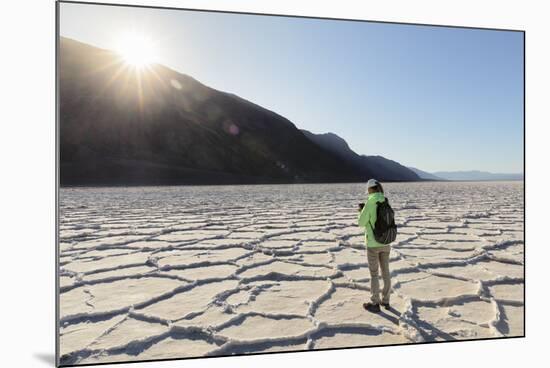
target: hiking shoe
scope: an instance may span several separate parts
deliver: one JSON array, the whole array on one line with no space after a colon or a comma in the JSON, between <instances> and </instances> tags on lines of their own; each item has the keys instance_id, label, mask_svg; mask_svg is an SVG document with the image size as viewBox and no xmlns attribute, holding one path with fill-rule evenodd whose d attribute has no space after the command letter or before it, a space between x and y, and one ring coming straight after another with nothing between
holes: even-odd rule
<instances>
[{"instance_id":1,"label":"hiking shoe","mask_svg":"<svg viewBox=\"0 0 550 368\"><path fill-rule=\"evenodd\" d=\"M380 305L384 307L386 310L390 310L391 308L390 304L388 303L381 303Z\"/></svg>"},{"instance_id":2,"label":"hiking shoe","mask_svg":"<svg viewBox=\"0 0 550 368\"><path fill-rule=\"evenodd\" d=\"M363 306L367 311L374 313L379 313L380 311L380 306L377 304L372 303L368 302L370 303L364 303Z\"/></svg>"}]
</instances>

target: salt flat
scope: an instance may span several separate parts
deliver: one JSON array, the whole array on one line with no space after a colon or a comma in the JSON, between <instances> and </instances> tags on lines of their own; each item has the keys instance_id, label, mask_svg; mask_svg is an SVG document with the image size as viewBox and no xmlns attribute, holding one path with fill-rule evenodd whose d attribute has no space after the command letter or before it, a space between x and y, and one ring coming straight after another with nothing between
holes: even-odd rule
<instances>
[{"instance_id":1,"label":"salt flat","mask_svg":"<svg viewBox=\"0 0 550 368\"><path fill-rule=\"evenodd\" d=\"M523 182L428 183L390 183L384 186L396 213L400 233L391 252L392 308L377 315L365 311L361 304L369 299L369 275L362 230L356 226L357 204L365 198L365 185L352 184L107 188L62 188L60 195L60 347L63 364L76 364L314 349L349 346L363 346L523 335L524 244L523 239Z\"/></svg>"}]
</instances>

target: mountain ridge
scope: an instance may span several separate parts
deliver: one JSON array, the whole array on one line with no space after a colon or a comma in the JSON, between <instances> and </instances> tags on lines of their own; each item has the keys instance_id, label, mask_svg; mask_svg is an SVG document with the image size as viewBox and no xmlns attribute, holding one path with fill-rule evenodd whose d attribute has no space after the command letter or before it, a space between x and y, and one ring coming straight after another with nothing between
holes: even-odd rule
<instances>
[{"instance_id":1,"label":"mountain ridge","mask_svg":"<svg viewBox=\"0 0 550 368\"><path fill-rule=\"evenodd\" d=\"M411 170L397 162L378 155L370 155L372 156L358 154L352 150L344 139L334 133L326 133L316 134L302 128L302 132L309 138L324 148L338 155L344 159L353 162L365 178L375 178L381 181L418 181L422 179Z\"/></svg>"},{"instance_id":2,"label":"mountain ridge","mask_svg":"<svg viewBox=\"0 0 550 368\"><path fill-rule=\"evenodd\" d=\"M249 184L272 183L353 182L364 181L377 172L384 174L387 163L395 161L364 155L362 166L357 164L354 154L347 159L306 136L293 122L274 112L232 93L220 91L203 84L190 76L155 63L141 73L126 65L116 53L61 36L59 48L59 85L60 185L153 185L176 184ZM392 172L382 176L400 181L412 179L409 174L401 178L399 172Z\"/></svg>"},{"instance_id":3,"label":"mountain ridge","mask_svg":"<svg viewBox=\"0 0 550 368\"><path fill-rule=\"evenodd\" d=\"M441 171L435 172L432 174L447 180L462 181L466 181L470 180L475 181L494 181L517 180L524 180L524 174L520 173L494 173L485 171L475 170L465 170L463 171Z\"/></svg>"}]
</instances>

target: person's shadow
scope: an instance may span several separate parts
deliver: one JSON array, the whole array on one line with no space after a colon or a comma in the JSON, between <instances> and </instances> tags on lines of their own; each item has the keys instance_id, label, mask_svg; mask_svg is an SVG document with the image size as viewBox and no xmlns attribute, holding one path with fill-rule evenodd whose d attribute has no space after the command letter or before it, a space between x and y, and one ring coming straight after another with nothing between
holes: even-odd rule
<instances>
[{"instance_id":1,"label":"person's shadow","mask_svg":"<svg viewBox=\"0 0 550 368\"><path fill-rule=\"evenodd\" d=\"M34 358L47 364L51 366L55 366L55 355L50 353L35 353L33 354Z\"/></svg>"},{"instance_id":2,"label":"person's shadow","mask_svg":"<svg viewBox=\"0 0 550 368\"><path fill-rule=\"evenodd\" d=\"M390 306L389 310L385 309L386 308L381 308L381 312L380 315L387 319L394 324L397 325L399 324L399 318L401 314L400 312L391 306ZM393 314L395 316L390 315L389 313Z\"/></svg>"}]
</instances>

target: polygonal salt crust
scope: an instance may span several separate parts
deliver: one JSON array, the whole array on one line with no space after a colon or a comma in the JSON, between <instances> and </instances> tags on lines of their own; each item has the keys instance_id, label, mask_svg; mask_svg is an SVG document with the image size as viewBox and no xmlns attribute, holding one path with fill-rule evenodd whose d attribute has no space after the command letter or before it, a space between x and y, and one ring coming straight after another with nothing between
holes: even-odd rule
<instances>
[{"instance_id":1,"label":"polygonal salt crust","mask_svg":"<svg viewBox=\"0 0 550 368\"><path fill-rule=\"evenodd\" d=\"M72 285L76 280L76 278L71 276L60 276L59 279L59 285L61 288Z\"/></svg>"},{"instance_id":2,"label":"polygonal salt crust","mask_svg":"<svg viewBox=\"0 0 550 368\"><path fill-rule=\"evenodd\" d=\"M199 267L195 267L183 269L175 269L163 272L163 273L178 276L190 280L201 280L213 278L227 278L233 275L237 269L237 267L233 265L209 265L211 266Z\"/></svg>"},{"instance_id":3,"label":"polygonal salt crust","mask_svg":"<svg viewBox=\"0 0 550 368\"><path fill-rule=\"evenodd\" d=\"M124 249L117 248L113 249L95 249L84 251L80 254L79 254L78 258L102 258L115 256L122 255L134 252L136 250L125 248L129 245L123 245Z\"/></svg>"},{"instance_id":4,"label":"polygonal salt crust","mask_svg":"<svg viewBox=\"0 0 550 368\"><path fill-rule=\"evenodd\" d=\"M343 273L350 281L361 282L368 282L370 279L370 273L368 267L362 267L358 268L349 270L344 270Z\"/></svg>"},{"instance_id":5,"label":"polygonal salt crust","mask_svg":"<svg viewBox=\"0 0 550 368\"><path fill-rule=\"evenodd\" d=\"M335 229L331 230L331 233L337 236L344 237L363 236L364 234L364 229L359 228L355 222L352 226L341 229Z\"/></svg>"},{"instance_id":6,"label":"polygonal salt crust","mask_svg":"<svg viewBox=\"0 0 550 368\"><path fill-rule=\"evenodd\" d=\"M484 230L490 232L495 231L499 231L497 230L501 229L501 225L496 225L493 220L485 221L481 219L468 219L467 224L469 229Z\"/></svg>"},{"instance_id":7,"label":"polygonal salt crust","mask_svg":"<svg viewBox=\"0 0 550 368\"><path fill-rule=\"evenodd\" d=\"M412 234L404 233L406 232L401 232L399 228L396 238L395 243L391 243L394 244L404 244L409 243L415 240L416 235Z\"/></svg>"},{"instance_id":8,"label":"polygonal salt crust","mask_svg":"<svg viewBox=\"0 0 550 368\"><path fill-rule=\"evenodd\" d=\"M94 354L93 354L78 361L78 364L96 364L119 363L123 363L141 360L137 353L132 354L128 353L129 354L123 353L119 354L106 352L107 351L104 351Z\"/></svg>"},{"instance_id":9,"label":"polygonal salt crust","mask_svg":"<svg viewBox=\"0 0 550 368\"><path fill-rule=\"evenodd\" d=\"M249 316L235 324L220 330L217 334L231 339L251 341L257 340L278 339L302 335L314 327L313 323L308 318L268 318L261 316Z\"/></svg>"},{"instance_id":10,"label":"polygonal salt crust","mask_svg":"<svg viewBox=\"0 0 550 368\"><path fill-rule=\"evenodd\" d=\"M472 242L479 241L480 238L474 235L456 234L447 233L443 234L423 234L422 237L424 239L431 240L448 243L453 242Z\"/></svg>"},{"instance_id":11,"label":"polygonal salt crust","mask_svg":"<svg viewBox=\"0 0 550 368\"><path fill-rule=\"evenodd\" d=\"M489 254L494 257L498 260L500 259L502 260L509 261L517 263L524 263L524 259L523 244L521 247L517 246L513 247L510 247L506 249L490 250Z\"/></svg>"},{"instance_id":12,"label":"polygonal salt crust","mask_svg":"<svg viewBox=\"0 0 550 368\"><path fill-rule=\"evenodd\" d=\"M107 349L115 347L122 347L132 342L140 341L144 341L158 335L168 332L169 327L158 323L148 322L143 321L132 318L126 318L105 334L97 339L90 345L90 349Z\"/></svg>"},{"instance_id":13,"label":"polygonal salt crust","mask_svg":"<svg viewBox=\"0 0 550 368\"><path fill-rule=\"evenodd\" d=\"M410 343L411 341L407 339L401 334L393 334L389 332L377 332L369 331L368 333L358 330L358 333L332 332L322 335L315 339L314 345L314 349L329 349L334 348L357 347L380 345L384 346L389 345Z\"/></svg>"},{"instance_id":14,"label":"polygonal salt crust","mask_svg":"<svg viewBox=\"0 0 550 368\"><path fill-rule=\"evenodd\" d=\"M445 249L423 248L416 248L412 249L408 248L400 248L399 251L403 256L414 258L410 261L420 262L424 262L419 259L424 259L424 261L430 263L447 260L453 260L468 259L476 254L472 251L456 251Z\"/></svg>"},{"instance_id":15,"label":"polygonal salt crust","mask_svg":"<svg viewBox=\"0 0 550 368\"><path fill-rule=\"evenodd\" d=\"M204 356L210 351L215 349L218 347L215 343L206 341L197 337L192 334L187 335L185 334L174 334L154 344L141 353L138 357L141 360L166 359L174 359L192 357Z\"/></svg>"},{"instance_id":16,"label":"polygonal salt crust","mask_svg":"<svg viewBox=\"0 0 550 368\"><path fill-rule=\"evenodd\" d=\"M112 217L111 219L104 217L99 217L96 219L100 220L96 223L97 228L108 229L126 229L132 227L122 219ZM120 223L114 223L117 221L123 221Z\"/></svg>"},{"instance_id":17,"label":"polygonal salt crust","mask_svg":"<svg viewBox=\"0 0 550 368\"><path fill-rule=\"evenodd\" d=\"M226 235L228 231L220 230L213 230L211 231L178 231L165 234L155 237L155 240L158 240L170 242L185 242L198 241L210 238L214 238L220 236Z\"/></svg>"},{"instance_id":18,"label":"polygonal salt crust","mask_svg":"<svg viewBox=\"0 0 550 368\"><path fill-rule=\"evenodd\" d=\"M101 278L132 277L121 281L146 280L142 273L153 270L156 260L164 266L163 259L177 260L177 267L199 262L224 263L215 266L166 271L174 275L200 271L200 277L230 277L235 267L229 264L250 265L275 259L331 266L333 272L337 271L336 263L342 266L341 275L333 282L369 288L369 277L363 229L357 226L356 201L364 195L364 185L335 185L269 187L253 186L243 191L185 188L183 196L172 196L171 206L144 208L141 200L116 205L120 189L114 197L109 198L109 189L100 189L101 194L96 197L94 188L72 196L70 206L63 207L60 248L62 265L78 262L108 264L107 259L140 248L150 259L147 266L125 267L129 263L114 261L116 270L82 275L84 281L96 281ZM522 280L523 266L496 260L523 261L523 243L493 250L492 243L523 239L523 212L499 202L501 198L522 200L521 185L509 183L417 183L413 192L408 185L391 183L386 188L397 214L398 238L393 245L390 261L394 287L391 304L398 305L401 297L441 303L444 307L434 308L433 321L419 321L436 326L444 322L447 334L434 334L430 339L439 340L485 336L489 329L481 323L486 317L487 303L470 302L459 305L465 294L476 298L478 290L483 296L486 289L477 290L478 284L426 275L416 264L434 266L426 271L475 280L496 281L505 277ZM198 303L174 302L175 325L184 327L217 328L241 312L286 313L305 315L310 308L308 303L321 297L331 284L326 281L293 281L261 280L250 282L246 278L240 286L235 283L217 289L219 298L215 303ZM376 334L376 326L391 322L391 315L381 322L361 307L370 296L369 290L350 289L362 293L361 301L337 292L310 310L324 314L328 303L334 303L335 326L324 330L328 334L315 336L315 348L360 345L375 345L406 341L400 334L393 335L387 332ZM149 350L151 359L202 355L216 351L220 345L203 334L175 336L172 330L169 338L139 345L124 354L111 355L113 351L91 356L80 362L96 362L149 359L145 353ZM79 287L61 294L62 318L79 314L113 312L130 306L112 301L113 310L105 308L104 285L117 285L111 281ZM518 336L524 330L520 294L512 284L489 287L497 298L501 298L501 319L496 326L503 335ZM219 350L222 354L302 349L306 342L299 339L241 345ZM365 314L363 330L350 328L355 322L349 320L346 327L338 327L338 320L356 306ZM484 247L494 259L474 259L472 264L450 266L445 262L466 259L474 249L482 254ZM285 264L277 262L250 269L246 272L275 269ZM76 278L65 272L60 280L62 287L70 286ZM160 295L145 284L138 288L146 292L148 301ZM156 234L175 237L172 242L147 239ZM170 280L176 282L165 294L167 302L175 286L186 286L184 281ZM125 283L108 292L114 295L121 289L124 298ZM232 245L241 250L237 258L231 249L219 249ZM273 255L251 251L257 245ZM283 277L309 277L300 272ZM291 245L275 242L281 240L298 244L296 249ZM338 202L334 200L331 190L338 190ZM315 269L304 265L295 265L299 269ZM259 289L238 290L252 285ZM401 331L397 325L389 325L396 332ZM447 301L438 297L454 295ZM211 201L214 191L219 201ZM446 310L448 320L439 315ZM137 305L136 314L144 313ZM337 259L331 263L331 252ZM183 298L190 301L192 293ZM366 323L375 327L365 329ZM62 236L81 236L69 239ZM65 302L68 313L62 310Z\"/></svg>"},{"instance_id":19,"label":"polygonal salt crust","mask_svg":"<svg viewBox=\"0 0 550 368\"><path fill-rule=\"evenodd\" d=\"M301 339L294 339L291 341L279 341L263 343L252 343L249 345L237 345L229 348L222 353L225 355L238 355L254 353L286 352L301 351L308 350L306 345L307 339L303 338Z\"/></svg>"},{"instance_id":20,"label":"polygonal salt crust","mask_svg":"<svg viewBox=\"0 0 550 368\"><path fill-rule=\"evenodd\" d=\"M416 234L421 237L423 237L426 235L430 235L434 236L438 235L445 234L447 233L447 229L443 228L421 228Z\"/></svg>"},{"instance_id":21,"label":"polygonal salt crust","mask_svg":"<svg viewBox=\"0 0 550 368\"><path fill-rule=\"evenodd\" d=\"M428 240L420 238L413 241L403 245L395 248L402 249L429 249L438 248L442 250L449 250L458 252L463 251L465 252L474 250L479 249L486 244L478 242L455 242Z\"/></svg>"},{"instance_id":22,"label":"polygonal salt crust","mask_svg":"<svg viewBox=\"0 0 550 368\"><path fill-rule=\"evenodd\" d=\"M227 303L231 305L238 305L242 304L247 303L251 296L250 291L251 290L245 290L243 289L229 296L226 300Z\"/></svg>"},{"instance_id":23,"label":"polygonal salt crust","mask_svg":"<svg viewBox=\"0 0 550 368\"><path fill-rule=\"evenodd\" d=\"M94 281L103 279L116 278L130 276L140 275L144 275L151 272L156 271L156 268L148 266L136 266L134 267L128 267L115 270L95 273L84 275L82 278L83 281Z\"/></svg>"},{"instance_id":24,"label":"polygonal salt crust","mask_svg":"<svg viewBox=\"0 0 550 368\"><path fill-rule=\"evenodd\" d=\"M88 272L119 267L127 265L138 264L144 264L148 261L149 254L140 252L139 253L127 254L107 257L95 260L76 260L64 266L64 269L75 272L83 273Z\"/></svg>"},{"instance_id":25,"label":"polygonal salt crust","mask_svg":"<svg viewBox=\"0 0 550 368\"><path fill-rule=\"evenodd\" d=\"M240 266L250 266L259 263L265 262L273 259L275 257L274 256L267 254L266 254L259 252L253 252L255 253L250 253L250 255L239 259L235 262Z\"/></svg>"},{"instance_id":26,"label":"polygonal salt crust","mask_svg":"<svg viewBox=\"0 0 550 368\"><path fill-rule=\"evenodd\" d=\"M463 281L445 277L433 276L429 277L420 279L402 284L399 290L400 294L416 299L426 301L437 301L444 298L449 298L458 297L464 295L476 295L480 286L473 282Z\"/></svg>"},{"instance_id":27,"label":"polygonal salt crust","mask_svg":"<svg viewBox=\"0 0 550 368\"><path fill-rule=\"evenodd\" d=\"M523 240L524 238L524 234L525 234L523 230L517 231L511 231L505 230L502 235L503 237L504 238L510 240Z\"/></svg>"},{"instance_id":28,"label":"polygonal salt crust","mask_svg":"<svg viewBox=\"0 0 550 368\"><path fill-rule=\"evenodd\" d=\"M298 243L294 240L287 240L276 238L271 238L271 239L263 241L259 243L258 244L259 247L266 248L291 248Z\"/></svg>"},{"instance_id":29,"label":"polygonal salt crust","mask_svg":"<svg viewBox=\"0 0 550 368\"><path fill-rule=\"evenodd\" d=\"M327 225L327 220L311 220L309 221L302 221L299 223L300 227L323 227Z\"/></svg>"},{"instance_id":30,"label":"polygonal salt crust","mask_svg":"<svg viewBox=\"0 0 550 368\"><path fill-rule=\"evenodd\" d=\"M240 257L250 252L251 251L241 248L228 248L226 249L200 250L181 250L172 255L159 259L158 262L159 267L185 265L208 261L209 262L223 262Z\"/></svg>"},{"instance_id":31,"label":"polygonal salt crust","mask_svg":"<svg viewBox=\"0 0 550 368\"><path fill-rule=\"evenodd\" d=\"M337 287L335 292L331 294L330 298L323 301L314 314L314 318L319 321L334 325L346 323L362 323L377 326L385 326L392 329L398 325L398 320L405 307L405 303L403 299L395 293L390 294L390 300L391 310L382 309L380 313L370 313L364 309L363 304L369 301L371 296L370 292L363 290L344 287Z\"/></svg>"},{"instance_id":32,"label":"polygonal salt crust","mask_svg":"<svg viewBox=\"0 0 550 368\"><path fill-rule=\"evenodd\" d=\"M453 229L452 228L451 233L460 234L468 234L475 235L482 238L488 237L499 236L501 235L499 230L479 229L473 228L467 227L469 228L459 229Z\"/></svg>"},{"instance_id":33,"label":"polygonal salt crust","mask_svg":"<svg viewBox=\"0 0 550 368\"><path fill-rule=\"evenodd\" d=\"M185 318L178 319L172 323L173 326L180 327L195 327L205 329L215 328L215 326L221 325L227 322L236 316L232 312L225 310L223 306L210 305L198 313L189 315Z\"/></svg>"},{"instance_id":34,"label":"polygonal salt crust","mask_svg":"<svg viewBox=\"0 0 550 368\"><path fill-rule=\"evenodd\" d=\"M104 312L127 307L148 301L172 290L179 286L186 285L182 281L163 278L146 277L141 278L120 280L111 282L102 283L91 285L86 287L90 292L93 297L89 302L94 306L93 312ZM65 310L62 306L61 311Z\"/></svg>"},{"instance_id":35,"label":"polygonal salt crust","mask_svg":"<svg viewBox=\"0 0 550 368\"><path fill-rule=\"evenodd\" d=\"M479 301L475 301L467 303L454 305L447 307L419 307L417 312L418 326L425 332L432 336L441 338L443 340L481 338L495 337L489 326L489 322L494 319L496 311L490 302Z\"/></svg>"},{"instance_id":36,"label":"polygonal salt crust","mask_svg":"<svg viewBox=\"0 0 550 368\"><path fill-rule=\"evenodd\" d=\"M479 261L478 265L482 266L497 277L523 278L524 274L524 265L519 265L507 263L492 261L480 262Z\"/></svg>"},{"instance_id":37,"label":"polygonal salt crust","mask_svg":"<svg viewBox=\"0 0 550 368\"><path fill-rule=\"evenodd\" d=\"M481 280L486 281L498 279L500 277L509 277L516 278L523 277L523 266L492 261L481 261L474 264L469 264L462 266L439 267L430 269L430 271L473 280Z\"/></svg>"},{"instance_id":38,"label":"polygonal salt crust","mask_svg":"<svg viewBox=\"0 0 550 368\"><path fill-rule=\"evenodd\" d=\"M90 294L86 292L84 287L79 287L74 289L64 292L60 294L60 300L59 304L60 314L61 318L74 315L81 314L89 313L94 311L94 307L87 303L91 298Z\"/></svg>"},{"instance_id":39,"label":"polygonal salt crust","mask_svg":"<svg viewBox=\"0 0 550 368\"><path fill-rule=\"evenodd\" d=\"M296 232L300 232L317 231L324 231L324 230L327 225L319 226L305 226L300 223L299 223L293 228Z\"/></svg>"},{"instance_id":40,"label":"polygonal salt crust","mask_svg":"<svg viewBox=\"0 0 550 368\"><path fill-rule=\"evenodd\" d=\"M313 241L309 242L304 242L298 245L299 249L298 252L318 252L327 251L332 248L337 247L339 246L338 242L326 242L316 241Z\"/></svg>"},{"instance_id":41,"label":"polygonal salt crust","mask_svg":"<svg viewBox=\"0 0 550 368\"><path fill-rule=\"evenodd\" d=\"M97 230L96 229L92 236L101 237L106 237L124 235L142 235L144 234L139 234L136 230L138 229L124 228L121 228L117 229L109 229Z\"/></svg>"},{"instance_id":42,"label":"polygonal salt crust","mask_svg":"<svg viewBox=\"0 0 550 368\"><path fill-rule=\"evenodd\" d=\"M141 226L137 228L132 230L132 234L139 235L152 235L159 234L163 232L165 228L161 227L159 227Z\"/></svg>"},{"instance_id":43,"label":"polygonal salt crust","mask_svg":"<svg viewBox=\"0 0 550 368\"><path fill-rule=\"evenodd\" d=\"M171 231L180 233L180 234L189 230L199 231L199 232L203 230L196 230L208 225L210 223L200 220L202 219L195 219L193 222L183 223L178 224L167 227L167 229L171 230ZM206 232L205 230L204 233L208 233L211 229L209 226L209 228Z\"/></svg>"},{"instance_id":44,"label":"polygonal salt crust","mask_svg":"<svg viewBox=\"0 0 550 368\"><path fill-rule=\"evenodd\" d=\"M350 264L365 263L367 262L366 249L356 249L348 247L343 247L343 249L333 253L334 255L334 263L339 264Z\"/></svg>"},{"instance_id":45,"label":"polygonal salt crust","mask_svg":"<svg viewBox=\"0 0 550 368\"><path fill-rule=\"evenodd\" d=\"M365 244L365 235L355 235L357 236L352 236L345 239L343 242L350 245L359 247L363 246L364 248Z\"/></svg>"},{"instance_id":46,"label":"polygonal salt crust","mask_svg":"<svg viewBox=\"0 0 550 368\"><path fill-rule=\"evenodd\" d=\"M524 287L523 283L519 284L499 284L490 286L489 289L492 296L496 299L500 301L523 302L524 300Z\"/></svg>"},{"instance_id":47,"label":"polygonal salt crust","mask_svg":"<svg viewBox=\"0 0 550 368\"><path fill-rule=\"evenodd\" d=\"M59 248L60 252L63 252L69 250L73 245L73 243L71 242L60 242L59 244Z\"/></svg>"},{"instance_id":48,"label":"polygonal salt crust","mask_svg":"<svg viewBox=\"0 0 550 368\"><path fill-rule=\"evenodd\" d=\"M192 245L195 247L204 247L209 248L217 246L235 246L246 245L250 243L250 239L244 238L236 238L238 237L231 238L225 237L223 238L209 239L202 241L196 243Z\"/></svg>"},{"instance_id":49,"label":"polygonal salt crust","mask_svg":"<svg viewBox=\"0 0 550 368\"><path fill-rule=\"evenodd\" d=\"M442 229L446 230L449 226L453 226L454 227L463 225L462 222L456 221L444 221L422 220L412 220L414 221L409 221L407 225L409 225L413 227L417 227L423 229Z\"/></svg>"},{"instance_id":50,"label":"polygonal salt crust","mask_svg":"<svg viewBox=\"0 0 550 368\"><path fill-rule=\"evenodd\" d=\"M399 243L392 244L392 247L400 249L401 247L406 248L410 247L411 248L415 248L432 247L437 246L440 244L438 241L423 239L421 234L415 238L407 234L405 234L406 239L407 238L413 238L410 240Z\"/></svg>"},{"instance_id":51,"label":"polygonal salt crust","mask_svg":"<svg viewBox=\"0 0 550 368\"><path fill-rule=\"evenodd\" d=\"M260 238L263 234L263 232L255 231L235 231L227 236L229 237L227 238L238 238L249 239L253 239L255 240Z\"/></svg>"},{"instance_id":52,"label":"polygonal salt crust","mask_svg":"<svg viewBox=\"0 0 550 368\"><path fill-rule=\"evenodd\" d=\"M412 259L401 258L395 259L394 257L399 255L400 250L399 252L393 249L390 253L390 262L389 267L391 272L394 274L401 272L403 270L407 270L411 268L412 267L417 267L415 266L418 262L418 260Z\"/></svg>"},{"instance_id":53,"label":"polygonal salt crust","mask_svg":"<svg viewBox=\"0 0 550 368\"><path fill-rule=\"evenodd\" d=\"M449 317L456 318L487 327L490 322L495 319L496 313L497 312L494 305L486 301L481 300L465 303L461 303L455 304L446 308L443 308Z\"/></svg>"},{"instance_id":54,"label":"polygonal salt crust","mask_svg":"<svg viewBox=\"0 0 550 368\"><path fill-rule=\"evenodd\" d=\"M60 335L60 355L62 356L77 351L85 349L89 345L107 331L125 318L125 315L120 315L108 319L95 322L84 322L72 324L61 328Z\"/></svg>"},{"instance_id":55,"label":"polygonal salt crust","mask_svg":"<svg viewBox=\"0 0 550 368\"><path fill-rule=\"evenodd\" d=\"M393 288L397 289L401 288L404 284L415 281L423 279L431 276L429 273L421 271L414 271L416 272L411 272L397 273L392 276L391 280ZM383 284L381 280L381 285ZM399 290L396 291L400 292Z\"/></svg>"},{"instance_id":56,"label":"polygonal salt crust","mask_svg":"<svg viewBox=\"0 0 550 368\"><path fill-rule=\"evenodd\" d=\"M83 229L72 230L74 229L69 229L61 230L60 233L60 239L66 240L73 239L83 238L87 236L91 236L99 231L96 229L91 229L81 228Z\"/></svg>"},{"instance_id":57,"label":"polygonal salt crust","mask_svg":"<svg viewBox=\"0 0 550 368\"><path fill-rule=\"evenodd\" d=\"M73 249L83 249L94 248L99 246L118 245L123 245L134 241L143 240L144 236L125 235L123 236L104 237L100 238L91 240L80 241L76 241Z\"/></svg>"},{"instance_id":58,"label":"polygonal salt crust","mask_svg":"<svg viewBox=\"0 0 550 368\"><path fill-rule=\"evenodd\" d=\"M155 249L165 248L171 246L172 246L172 244L168 242L164 241L154 240L149 240L145 241L142 241L134 242L127 244L127 247L139 249Z\"/></svg>"},{"instance_id":59,"label":"polygonal salt crust","mask_svg":"<svg viewBox=\"0 0 550 368\"><path fill-rule=\"evenodd\" d=\"M505 304L501 305L501 307L505 315L501 316L504 323L503 327L501 323L499 326L500 331L506 336L523 336L525 332L524 331L524 306L516 306Z\"/></svg>"},{"instance_id":60,"label":"polygonal salt crust","mask_svg":"<svg viewBox=\"0 0 550 368\"><path fill-rule=\"evenodd\" d=\"M455 320L480 325L484 325L484 327L488 327L489 322L495 318L496 312L495 308L491 303L480 299L478 300L453 304L448 306L426 307L420 306L417 310L417 316L420 321L432 321L434 324L441 321L446 322Z\"/></svg>"},{"instance_id":61,"label":"polygonal salt crust","mask_svg":"<svg viewBox=\"0 0 550 368\"><path fill-rule=\"evenodd\" d=\"M399 235L405 237L403 238L408 238L416 236L419 230L419 228L400 225L398 223L398 226L397 230Z\"/></svg>"},{"instance_id":62,"label":"polygonal salt crust","mask_svg":"<svg viewBox=\"0 0 550 368\"><path fill-rule=\"evenodd\" d=\"M332 257L330 253L326 252L321 252L323 253L305 253L299 254L301 262L309 264L320 265L324 265L329 266L332 261Z\"/></svg>"},{"instance_id":63,"label":"polygonal salt crust","mask_svg":"<svg viewBox=\"0 0 550 368\"><path fill-rule=\"evenodd\" d=\"M302 232L296 232L289 234L284 234L277 237L277 239L290 240L326 240L328 241L337 239L334 235L328 233L317 231L304 231Z\"/></svg>"},{"instance_id":64,"label":"polygonal salt crust","mask_svg":"<svg viewBox=\"0 0 550 368\"><path fill-rule=\"evenodd\" d=\"M207 283L176 294L167 299L162 300L139 310L140 313L168 320L176 320L186 316L194 312L200 312L206 308L214 299L216 295L222 292L236 287L239 282L232 280L223 281Z\"/></svg>"},{"instance_id":65,"label":"polygonal salt crust","mask_svg":"<svg viewBox=\"0 0 550 368\"><path fill-rule=\"evenodd\" d=\"M257 276L266 275L274 272L286 275L307 276L311 276L328 277L334 273L333 269L322 267L317 267L305 266L297 264L277 261L268 264L253 268L248 269L238 275L243 278L253 278Z\"/></svg>"},{"instance_id":66,"label":"polygonal salt crust","mask_svg":"<svg viewBox=\"0 0 550 368\"><path fill-rule=\"evenodd\" d=\"M314 301L318 298L327 290L329 283L323 280L315 280L311 281L280 281L275 285L256 296L255 300L251 301L247 304L234 308L237 313L253 311L261 313L282 314L294 314L306 316L309 308L308 302ZM255 282L251 285L260 285L265 282Z\"/></svg>"}]
</instances>

